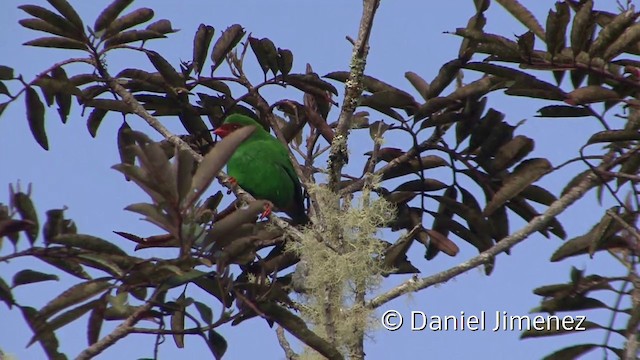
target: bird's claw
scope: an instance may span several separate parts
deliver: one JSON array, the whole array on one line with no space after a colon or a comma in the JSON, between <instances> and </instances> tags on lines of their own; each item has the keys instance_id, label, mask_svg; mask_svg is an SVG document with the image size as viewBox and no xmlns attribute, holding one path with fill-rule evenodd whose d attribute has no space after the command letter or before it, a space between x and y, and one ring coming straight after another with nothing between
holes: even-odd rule
<instances>
[{"instance_id":1,"label":"bird's claw","mask_svg":"<svg viewBox=\"0 0 640 360\"><path fill-rule=\"evenodd\" d=\"M231 194L233 188L237 187L237 180L233 177L229 177L227 181L227 185L231 186L230 187L227 191L227 195Z\"/></svg>"},{"instance_id":2,"label":"bird's claw","mask_svg":"<svg viewBox=\"0 0 640 360\"><path fill-rule=\"evenodd\" d=\"M262 212L260 216L260 220L262 220L266 218L271 214L272 210L272 206L270 203L266 203L264 207L264 211Z\"/></svg>"}]
</instances>

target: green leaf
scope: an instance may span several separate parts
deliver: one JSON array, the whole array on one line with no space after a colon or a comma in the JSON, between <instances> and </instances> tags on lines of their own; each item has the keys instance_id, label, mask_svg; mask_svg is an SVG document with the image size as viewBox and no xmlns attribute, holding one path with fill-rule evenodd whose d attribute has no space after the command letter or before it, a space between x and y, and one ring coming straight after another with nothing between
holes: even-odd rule
<instances>
[{"instance_id":1,"label":"green leaf","mask_svg":"<svg viewBox=\"0 0 640 360\"><path fill-rule=\"evenodd\" d=\"M34 333L39 335L38 340L43 348L48 359L59 360L66 360L67 356L58 352L59 343L53 331L49 329L46 321L43 317L39 315L37 310L31 307L20 307L24 318Z\"/></svg>"},{"instance_id":2,"label":"green leaf","mask_svg":"<svg viewBox=\"0 0 640 360\"><path fill-rule=\"evenodd\" d=\"M58 281L59 277L52 274L48 274L28 269L20 271L13 276L12 287L15 287L21 285L39 282L54 280Z\"/></svg>"},{"instance_id":3,"label":"green leaf","mask_svg":"<svg viewBox=\"0 0 640 360\"><path fill-rule=\"evenodd\" d=\"M63 313L50 320L45 327L41 329L34 335L30 341L27 346L29 346L40 339L42 332L54 331L76 320L94 308L97 304L99 300L95 300L84 304Z\"/></svg>"}]
</instances>

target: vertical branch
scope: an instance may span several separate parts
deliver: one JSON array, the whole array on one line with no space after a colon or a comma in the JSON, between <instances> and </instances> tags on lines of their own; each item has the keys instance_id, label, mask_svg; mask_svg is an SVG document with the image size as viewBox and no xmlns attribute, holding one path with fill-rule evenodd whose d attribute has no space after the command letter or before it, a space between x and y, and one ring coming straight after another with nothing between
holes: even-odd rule
<instances>
[{"instance_id":1,"label":"vertical branch","mask_svg":"<svg viewBox=\"0 0 640 360\"><path fill-rule=\"evenodd\" d=\"M357 106L358 101L363 90L362 81L368 53L369 49L369 39L371 32L375 14L381 0L363 0L363 12L360 23L358 37L355 43L351 60L349 77L345 84L345 94L339 118L335 136L332 142L329 158L329 187L332 191L337 192L339 184L341 171L347 160L347 140L351 124L352 116Z\"/></svg>"}]
</instances>

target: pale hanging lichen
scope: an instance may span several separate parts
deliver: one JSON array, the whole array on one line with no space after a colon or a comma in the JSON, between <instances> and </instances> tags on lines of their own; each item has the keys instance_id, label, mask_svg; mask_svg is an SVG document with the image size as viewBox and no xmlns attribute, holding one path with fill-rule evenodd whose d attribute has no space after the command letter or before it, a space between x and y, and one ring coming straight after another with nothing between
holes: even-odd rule
<instances>
[{"instance_id":1,"label":"pale hanging lichen","mask_svg":"<svg viewBox=\"0 0 640 360\"><path fill-rule=\"evenodd\" d=\"M380 228L393 219L396 212L395 206L384 199L372 196L371 188L377 185L375 180L371 186L364 189L362 195L356 199L340 201L339 197L325 187L317 186L309 189L318 203L318 208L322 209L322 214L317 214L321 220L315 227L304 231L301 241L289 244L289 250L298 253L304 266L303 280L305 291L300 297L302 315L314 326L314 331L319 335L324 337L328 335L322 325L328 321L332 321L337 347L347 354L350 347L361 339L355 329L365 333L375 328L373 313L356 300L358 292L368 292L379 287L384 269L381 259L386 245L379 237ZM307 359L315 359L314 351L309 349L302 358ZM326 308L331 308L334 319L327 319Z\"/></svg>"}]
</instances>

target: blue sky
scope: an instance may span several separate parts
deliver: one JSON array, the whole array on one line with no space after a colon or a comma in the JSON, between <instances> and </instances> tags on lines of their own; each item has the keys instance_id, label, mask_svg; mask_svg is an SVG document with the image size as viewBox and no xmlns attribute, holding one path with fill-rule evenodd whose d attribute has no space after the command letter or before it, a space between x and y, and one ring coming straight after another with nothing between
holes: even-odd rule
<instances>
[{"instance_id":1,"label":"blue sky","mask_svg":"<svg viewBox=\"0 0 640 360\"><path fill-rule=\"evenodd\" d=\"M67 216L75 220L80 231L115 241L131 252L134 245L120 240L112 231L119 230L145 235L156 234L158 230L138 220L138 216L121 210L128 204L147 200L144 194L109 167L119 162L115 139L121 118L109 115L103 122L95 139L90 138L79 108L74 107L68 124L61 124L54 108L49 109L46 122L51 151L43 151L31 137L21 102L9 106L0 119L0 185L18 182L34 185L34 200L42 218L46 209L68 206ZM152 6L157 18L167 18L181 31L150 45L175 65L191 58L192 37L200 22L215 26L217 38L221 30L237 22L256 37L269 37L279 47L291 49L294 54L294 72L303 72L308 61L320 75L337 70L347 70L352 49L345 36L356 37L362 2L238 1L191 1L181 3L149 1L135 1L133 7ZM550 283L567 281L571 265L602 274L618 274L619 266L603 254L596 255L595 261L582 257L560 263L549 263L548 259L562 241L534 234L508 256L499 256L493 275L487 278L481 270L471 271L437 287L392 301L379 310L395 309L405 314L416 310L440 316L501 311L523 316L540 301L530 292L533 288ZM460 38L442 33L465 25L474 10L471 1L383 1L375 21L366 73L406 90L419 97L404 78L405 71L414 71L429 81L436 75L441 64L456 57ZM433 358L497 358L504 357L537 358L576 341L601 342L605 334L600 332L536 340L519 340L518 332L413 332L405 328L395 332L376 330L366 345L367 359L403 358L420 354ZM528 119L517 131L536 140L535 157L548 157L556 165L578 154L574 151L595 131L600 130L595 119L554 120L534 118L536 110L547 103L493 94L488 105L506 113L509 124ZM56 61L71 56L65 51L23 47L19 44L42 35L18 26L17 21L28 16L17 8L23 1L5 0L0 5L0 23L5 24L0 35L0 64L11 66L29 79ZM285 358L273 331L262 320L254 319L235 327L225 326L219 330L229 341L228 359L244 359L255 355L267 359ZM20 359L35 359L43 356L38 344L25 349L31 334L20 314L0 304L0 348ZM598 208L592 193L559 218L571 237L584 233L602 216L603 210ZM422 260L423 250L415 244L409 256L425 276L450 267L474 255L476 250L457 240L462 252L454 259L442 254L429 262ZM138 335L125 339L101 355L100 359L151 357L154 337ZM19 302L38 307L61 291L70 280L62 275L62 282L23 287L15 292ZM485 30L511 37L526 30L495 3L487 13L488 24ZM86 322L81 322L58 332L63 350L73 357L86 346ZM207 351L199 338L187 338L187 348L179 350L169 337L161 349L161 358L197 357ZM111 54L107 59L112 74L132 65L151 69L145 58L125 52ZM540 184L558 193L570 178L584 167L579 165L567 167L541 180ZM107 1L72 1L88 25ZM2 277L9 280L13 272L25 267L48 271L46 266L27 260L0 266ZM524 1L543 24L551 1ZM352 166L361 170L361 154L370 149L355 143L351 148ZM127 119L134 128L151 132L141 120L131 117ZM382 288L388 288L407 278L399 276L386 280ZM177 132L183 132L177 121L169 120L168 127ZM614 7L615 1L597 1L597 6ZM287 96L301 102L301 93L287 92ZM515 218L511 224L512 232L523 224ZM263 74L254 67L253 78L258 82ZM403 139L389 138L388 145L399 144ZM339 112L334 108L329 116L334 121ZM607 324L606 315L592 318ZM8 193L0 194L0 202L6 202ZM33 0L34 4L46 6L46 2ZM467 73L466 81L478 75ZM274 99L281 93L268 93Z\"/></svg>"}]
</instances>

